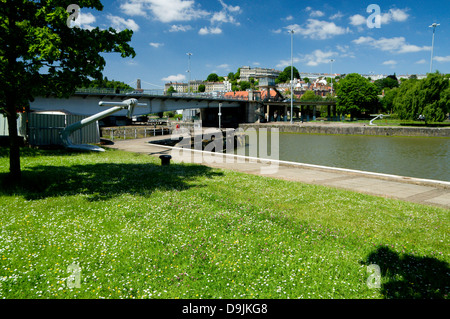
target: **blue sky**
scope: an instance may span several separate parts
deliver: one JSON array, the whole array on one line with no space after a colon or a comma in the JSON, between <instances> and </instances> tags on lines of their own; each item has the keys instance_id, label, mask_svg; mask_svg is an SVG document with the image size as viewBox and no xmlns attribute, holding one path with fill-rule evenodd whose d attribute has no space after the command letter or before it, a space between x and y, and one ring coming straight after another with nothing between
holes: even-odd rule
<instances>
[{"instance_id":1,"label":"blue sky","mask_svg":"<svg viewBox=\"0 0 450 319\"><path fill-rule=\"evenodd\" d=\"M430 68L432 29L428 27L434 22L441 23L436 30L433 69L445 73L450 73L450 0L408 1L354 1L347 0L323 1L211 0L124 0L104 1L104 10L100 12L82 8L79 22L84 28L97 27L105 28L111 26L119 30L127 28L134 30L132 44L137 54L136 59L123 59L117 54L105 54L107 65L103 74L111 79L133 84L138 78L142 80L144 89L157 89L169 81L188 81L188 52L192 53L191 62L191 79L206 79L207 75L214 72L224 76L243 66L283 69L291 63L291 35L287 32L294 29L294 65L301 72L329 73L331 69L330 59L336 60L332 66L333 73L392 74L426 74ZM366 12L370 4L378 6L381 12L380 27L376 27L374 19L367 20L375 11Z\"/></svg>"}]
</instances>

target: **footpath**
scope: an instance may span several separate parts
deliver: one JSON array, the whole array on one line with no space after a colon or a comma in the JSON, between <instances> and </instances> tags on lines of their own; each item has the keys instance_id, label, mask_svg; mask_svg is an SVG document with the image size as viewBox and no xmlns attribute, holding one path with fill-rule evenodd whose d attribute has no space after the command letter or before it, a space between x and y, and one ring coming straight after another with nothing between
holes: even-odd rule
<instances>
[{"instance_id":1,"label":"footpath","mask_svg":"<svg viewBox=\"0 0 450 319\"><path fill-rule=\"evenodd\" d=\"M344 189L372 195L450 209L450 182L437 181L358 171L279 161L270 163L263 160L244 160L236 156L234 161L225 159L220 163L215 162L211 163L204 161L200 164L210 167L237 171L245 173L311 184L315 184ZM195 151L186 150L182 152L169 146L157 145L148 142L169 138L157 136L151 138L117 141L112 145L105 145L105 147L154 156L167 155L172 155L174 164L181 161L194 163ZM181 153L183 156L173 156ZM199 151L200 155L207 154ZM272 170L276 165L276 171Z\"/></svg>"}]
</instances>

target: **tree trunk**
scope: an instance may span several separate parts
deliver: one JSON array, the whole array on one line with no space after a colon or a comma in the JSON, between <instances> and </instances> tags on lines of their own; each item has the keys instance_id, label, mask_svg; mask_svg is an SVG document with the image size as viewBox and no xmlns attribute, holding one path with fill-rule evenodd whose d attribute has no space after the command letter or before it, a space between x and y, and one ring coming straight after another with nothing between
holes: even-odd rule
<instances>
[{"instance_id":1,"label":"tree trunk","mask_svg":"<svg viewBox=\"0 0 450 319\"><path fill-rule=\"evenodd\" d=\"M7 105L7 115L9 134L10 158L10 173L7 180L9 184L13 184L19 182L21 178L20 152L20 146L18 134L17 119L17 115L16 110L14 105Z\"/></svg>"}]
</instances>

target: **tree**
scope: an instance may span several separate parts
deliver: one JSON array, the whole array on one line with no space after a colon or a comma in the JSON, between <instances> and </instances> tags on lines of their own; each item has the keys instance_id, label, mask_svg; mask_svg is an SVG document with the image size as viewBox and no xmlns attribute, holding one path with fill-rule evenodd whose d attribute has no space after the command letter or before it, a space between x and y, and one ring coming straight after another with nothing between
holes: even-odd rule
<instances>
[{"instance_id":1,"label":"tree","mask_svg":"<svg viewBox=\"0 0 450 319\"><path fill-rule=\"evenodd\" d=\"M0 11L0 76L2 85L0 87L0 108L6 114L9 126L10 154L10 172L7 181L12 182L17 182L21 178L20 155L20 150L17 132L17 110L29 106L29 102L33 101L34 97L44 94L52 94L58 97L67 97L73 94L77 87L87 86L91 79L100 79L105 65L105 60L100 53L117 52L123 57L136 56L133 48L129 45L133 32L129 30L118 32L111 28L104 30L97 28L90 30L68 27L69 14L66 10L71 1L1 0ZM103 6L99 0L81 0L77 2L80 7L102 10Z\"/></svg>"},{"instance_id":2,"label":"tree","mask_svg":"<svg viewBox=\"0 0 450 319\"><path fill-rule=\"evenodd\" d=\"M204 84L200 84L198 88L199 92L203 93L204 92L206 91L206 86Z\"/></svg>"},{"instance_id":3,"label":"tree","mask_svg":"<svg viewBox=\"0 0 450 319\"><path fill-rule=\"evenodd\" d=\"M288 66L281 72L276 80L276 83L285 83L290 82L291 78L291 66ZM293 74L294 78L299 79L301 78L300 75L299 71L294 67L293 68Z\"/></svg>"},{"instance_id":4,"label":"tree","mask_svg":"<svg viewBox=\"0 0 450 319\"><path fill-rule=\"evenodd\" d=\"M374 83L378 88L380 94L384 88L385 90L386 88L391 89L399 87L399 83L395 75L391 75L387 77L382 79L380 79L375 81Z\"/></svg>"},{"instance_id":5,"label":"tree","mask_svg":"<svg viewBox=\"0 0 450 319\"><path fill-rule=\"evenodd\" d=\"M246 90L251 88L251 83L247 81L241 81L239 84L242 91L246 91Z\"/></svg>"},{"instance_id":6,"label":"tree","mask_svg":"<svg viewBox=\"0 0 450 319\"><path fill-rule=\"evenodd\" d=\"M209 82L217 82L219 81L219 77L216 73L212 73L208 76L206 81Z\"/></svg>"},{"instance_id":7,"label":"tree","mask_svg":"<svg viewBox=\"0 0 450 319\"><path fill-rule=\"evenodd\" d=\"M108 78L107 77L103 78L103 77L100 79L94 80L89 83L85 88L109 88L118 89L133 90L133 88L127 84L124 83L120 81L108 80Z\"/></svg>"},{"instance_id":8,"label":"tree","mask_svg":"<svg viewBox=\"0 0 450 319\"><path fill-rule=\"evenodd\" d=\"M314 91L308 90L302 96L300 100L303 101L320 101L324 99L320 96L316 95Z\"/></svg>"},{"instance_id":9,"label":"tree","mask_svg":"<svg viewBox=\"0 0 450 319\"><path fill-rule=\"evenodd\" d=\"M233 72L230 72L227 77L228 77L228 81L233 82L231 81L235 80L235 76Z\"/></svg>"},{"instance_id":10,"label":"tree","mask_svg":"<svg viewBox=\"0 0 450 319\"><path fill-rule=\"evenodd\" d=\"M429 122L433 121L440 122L445 120L447 114L450 110L450 84L449 79L437 72L436 73L427 74L427 78L420 80L407 80L402 83L394 100L394 108L400 119L415 120L421 115L425 116L426 120Z\"/></svg>"},{"instance_id":11,"label":"tree","mask_svg":"<svg viewBox=\"0 0 450 319\"><path fill-rule=\"evenodd\" d=\"M172 87L171 85L167 91L167 95L168 93L169 95L173 93L174 93L178 92L174 89L173 85Z\"/></svg>"},{"instance_id":12,"label":"tree","mask_svg":"<svg viewBox=\"0 0 450 319\"><path fill-rule=\"evenodd\" d=\"M240 79L240 72L241 68L238 68L237 72L234 74L234 80L236 80Z\"/></svg>"},{"instance_id":13,"label":"tree","mask_svg":"<svg viewBox=\"0 0 450 319\"><path fill-rule=\"evenodd\" d=\"M387 111L387 112L391 113L394 107L394 100L396 97L398 93L399 89L397 88L394 88L390 89L385 89L385 94L383 98L381 100L381 104L383 111Z\"/></svg>"},{"instance_id":14,"label":"tree","mask_svg":"<svg viewBox=\"0 0 450 319\"><path fill-rule=\"evenodd\" d=\"M352 119L358 115L359 113L368 111L372 109L377 105L378 99L378 90L376 86L368 80L360 75L355 73L353 73L340 80L336 87L336 95L338 96L337 103L337 111L341 114L350 114Z\"/></svg>"}]
</instances>

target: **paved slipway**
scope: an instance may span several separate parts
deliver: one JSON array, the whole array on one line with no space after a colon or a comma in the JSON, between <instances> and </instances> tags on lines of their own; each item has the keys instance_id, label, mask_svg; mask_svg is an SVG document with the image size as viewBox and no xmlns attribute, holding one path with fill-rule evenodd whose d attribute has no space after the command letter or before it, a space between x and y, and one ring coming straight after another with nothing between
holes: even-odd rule
<instances>
[{"instance_id":1,"label":"paved slipway","mask_svg":"<svg viewBox=\"0 0 450 319\"><path fill-rule=\"evenodd\" d=\"M203 160L201 164L216 168L238 171L245 173L311 184L315 184L344 189L367 194L445 208L450 209L450 182L437 181L357 171L280 161L269 163L255 159L245 159L233 156L225 158L221 155L223 163L209 163ZM195 156L203 155L204 157L210 154L193 151L176 149L166 146L152 144L148 142L171 138L167 136L163 137L159 136L149 138L130 140L116 141L111 145L105 145L105 147L154 156L167 155L172 155L172 162L183 162L194 163Z\"/></svg>"}]
</instances>

